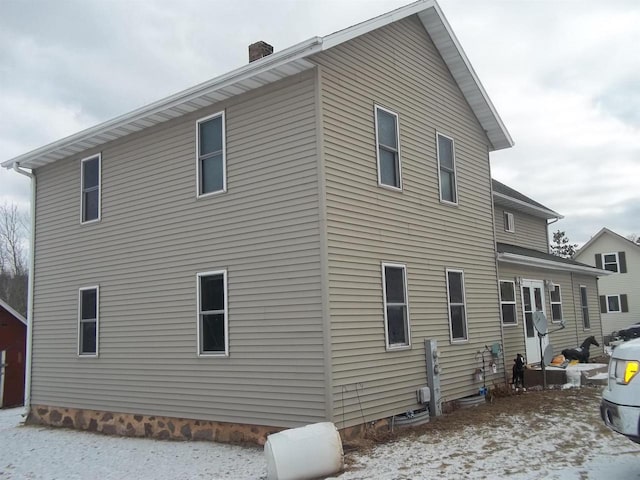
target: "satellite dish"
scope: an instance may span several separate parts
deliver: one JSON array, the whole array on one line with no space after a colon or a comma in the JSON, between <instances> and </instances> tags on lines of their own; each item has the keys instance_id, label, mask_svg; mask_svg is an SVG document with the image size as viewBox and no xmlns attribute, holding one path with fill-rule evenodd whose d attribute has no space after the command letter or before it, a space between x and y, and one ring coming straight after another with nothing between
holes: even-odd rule
<instances>
[{"instance_id":1,"label":"satellite dish","mask_svg":"<svg viewBox=\"0 0 640 480\"><path fill-rule=\"evenodd\" d=\"M543 355L543 361L546 366L550 365L553 358L553 349L552 345L548 344L545 349Z\"/></svg>"},{"instance_id":2,"label":"satellite dish","mask_svg":"<svg viewBox=\"0 0 640 480\"><path fill-rule=\"evenodd\" d=\"M546 335L548 332L548 322L546 317L542 311L535 311L532 318L534 326L537 331L540 335Z\"/></svg>"}]
</instances>

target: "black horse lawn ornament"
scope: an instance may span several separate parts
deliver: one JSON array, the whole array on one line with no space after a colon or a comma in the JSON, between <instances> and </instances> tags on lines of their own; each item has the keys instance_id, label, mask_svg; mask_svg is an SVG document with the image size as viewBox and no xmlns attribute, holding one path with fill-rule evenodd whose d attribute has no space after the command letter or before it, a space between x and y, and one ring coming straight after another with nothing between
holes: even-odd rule
<instances>
[{"instance_id":1,"label":"black horse lawn ornament","mask_svg":"<svg viewBox=\"0 0 640 480\"><path fill-rule=\"evenodd\" d=\"M591 345L600 346L596 340L594 336L589 336L583 342L580 347L576 348L562 350L562 355L568 360L577 360L581 363L588 363L590 354L589 350Z\"/></svg>"}]
</instances>

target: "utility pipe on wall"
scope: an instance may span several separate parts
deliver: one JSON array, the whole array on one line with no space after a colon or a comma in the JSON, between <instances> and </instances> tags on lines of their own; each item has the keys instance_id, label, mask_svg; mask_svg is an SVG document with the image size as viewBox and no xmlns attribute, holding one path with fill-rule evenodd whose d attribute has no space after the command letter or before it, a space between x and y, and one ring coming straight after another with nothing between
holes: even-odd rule
<instances>
[{"instance_id":1,"label":"utility pipe on wall","mask_svg":"<svg viewBox=\"0 0 640 480\"><path fill-rule=\"evenodd\" d=\"M31 171L26 170L19 166L18 162L14 162L12 167L16 172L30 178L31 182L30 186L31 190L30 213L30 240L28 284L27 325L27 343L26 348L25 371L24 411L23 415L26 419L29 413L31 401L31 380L32 358L33 330L34 285L35 275L35 215L36 179L35 174Z\"/></svg>"}]
</instances>

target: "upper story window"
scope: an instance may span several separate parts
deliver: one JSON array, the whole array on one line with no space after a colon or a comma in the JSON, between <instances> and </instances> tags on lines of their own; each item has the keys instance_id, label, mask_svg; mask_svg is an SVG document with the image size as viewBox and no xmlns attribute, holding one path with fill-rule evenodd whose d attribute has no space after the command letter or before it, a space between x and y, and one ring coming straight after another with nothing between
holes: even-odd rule
<instances>
[{"instance_id":1,"label":"upper story window","mask_svg":"<svg viewBox=\"0 0 640 480\"><path fill-rule=\"evenodd\" d=\"M582 315L583 323L583 327L585 330L590 329L590 322L588 306L588 301L587 286L580 286L580 295Z\"/></svg>"},{"instance_id":2,"label":"upper story window","mask_svg":"<svg viewBox=\"0 0 640 480\"><path fill-rule=\"evenodd\" d=\"M500 297L502 320L503 324L508 325L513 325L517 324L516 298L515 295L515 283L512 281L504 281L500 280Z\"/></svg>"},{"instance_id":3,"label":"upper story window","mask_svg":"<svg viewBox=\"0 0 640 480\"><path fill-rule=\"evenodd\" d=\"M447 287L449 311L450 334L452 342L466 341L468 338L468 331L466 309L466 303L464 283L464 275L462 270L452 270L446 269L447 281Z\"/></svg>"},{"instance_id":4,"label":"upper story window","mask_svg":"<svg viewBox=\"0 0 640 480\"><path fill-rule=\"evenodd\" d=\"M604 269L612 272L619 273L627 273L626 258L625 251L615 252L595 255L596 267Z\"/></svg>"},{"instance_id":5,"label":"upper story window","mask_svg":"<svg viewBox=\"0 0 640 480\"><path fill-rule=\"evenodd\" d=\"M220 112L197 121L197 168L198 196L201 196L226 191L226 164L225 119L224 112Z\"/></svg>"},{"instance_id":6,"label":"upper story window","mask_svg":"<svg viewBox=\"0 0 640 480\"><path fill-rule=\"evenodd\" d=\"M509 212L504 212L504 228L506 232L515 233L515 221L514 214Z\"/></svg>"},{"instance_id":7,"label":"upper story window","mask_svg":"<svg viewBox=\"0 0 640 480\"><path fill-rule=\"evenodd\" d=\"M227 274L226 270L209 272L197 274L198 284L198 355L228 355L228 313L227 290Z\"/></svg>"},{"instance_id":8,"label":"upper story window","mask_svg":"<svg viewBox=\"0 0 640 480\"><path fill-rule=\"evenodd\" d=\"M563 319L562 306L561 289L560 285L555 284L550 291L550 300L552 312L552 322L559 322Z\"/></svg>"},{"instance_id":9,"label":"upper story window","mask_svg":"<svg viewBox=\"0 0 640 480\"><path fill-rule=\"evenodd\" d=\"M399 135L398 116L396 113L376 105L375 110L376 143L377 149L378 182L380 186L390 187L401 191L402 187Z\"/></svg>"},{"instance_id":10,"label":"upper story window","mask_svg":"<svg viewBox=\"0 0 640 480\"><path fill-rule=\"evenodd\" d=\"M453 139L439 133L437 133L437 152L439 173L440 191L440 197L441 201L456 204L458 203L457 196L457 186L455 162L455 147Z\"/></svg>"},{"instance_id":11,"label":"upper story window","mask_svg":"<svg viewBox=\"0 0 640 480\"><path fill-rule=\"evenodd\" d=\"M625 294L615 295L606 295L600 296L601 313L625 313L629 311L628 306L628 296Z\"/></svg>"},{"instance_id":12,"label":"upper story window","mask_svg":"<svg viewBox=\"0 0 640 480\"><path fill-rule=\"evenodd\" d=\"M81 222L84 223L96 221L100 219L101 196L100 192L101 186L101 153L81 160Z\"/></svg>"},{"instance_id":13,"label":"upper story window","mask_svg":"<svg viewBox=\"0 0 640 480\"><path fill-rule=\"evenodd\" d=\"M410 329L409 312L407 290L406 266L401 264L392 264L382 263L384 312L386 347L388 349L401 348L410 346Z\"/></svg>"},{"instance_id":14,"label":"upper story window","mask_svg":"<svg viewBox=\"0 0 640 480\"><path fill-rule=\"evenodd\" d=\"M78 324L79 322L78 337L78 354L81 356L98 356L98 341L99 293L99 286L81 288L79 291Z\"/></svg>"}]
</instances>

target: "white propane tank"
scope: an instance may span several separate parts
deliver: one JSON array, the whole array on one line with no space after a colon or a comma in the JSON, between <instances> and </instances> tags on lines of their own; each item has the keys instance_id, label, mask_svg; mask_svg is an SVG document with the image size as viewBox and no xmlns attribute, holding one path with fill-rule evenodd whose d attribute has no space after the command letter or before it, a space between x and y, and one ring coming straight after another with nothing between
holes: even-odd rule
<instances>
[{"instance_id":1,"label":"white propane tank","mask_svg":"<svg viewBox=\"0 0 640 480\"><path fill-rule=\"evenodd\" d=\"M343 451L340 435L334 424L330 422L323 422L287 430L269 435L264 447L264 451L267 462L267 480L299 480L312 479L329 475L339 472L343 466Z\"/></svg>"}]
</instances>

